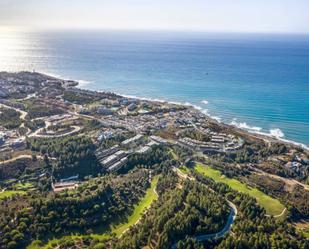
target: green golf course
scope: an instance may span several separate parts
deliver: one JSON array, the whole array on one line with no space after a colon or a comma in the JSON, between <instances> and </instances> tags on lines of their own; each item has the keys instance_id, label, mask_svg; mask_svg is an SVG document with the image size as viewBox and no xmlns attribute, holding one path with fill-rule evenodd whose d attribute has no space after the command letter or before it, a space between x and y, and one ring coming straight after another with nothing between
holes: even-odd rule
<instances>
[{"instance_id":1,"label":"green golf course","mask_svg":"<svg viewBox=\"0 0 309 249\"><path fill-rule=\"evenodd\" d=\"M272 215L278 215L282 213L285 208L277 199L272 198L256 188L252 188L241 182L235 179L229 178L221 174L221 172L212 168L212 167L200 163L196 163L195 170L199 173L211 178L217 182L221 182L226 184L232 188L233 189L243 193L247 194L252 197L256 198L257 202L264 208L265 208L267 214Z\"/></svg>"}]
</instances>

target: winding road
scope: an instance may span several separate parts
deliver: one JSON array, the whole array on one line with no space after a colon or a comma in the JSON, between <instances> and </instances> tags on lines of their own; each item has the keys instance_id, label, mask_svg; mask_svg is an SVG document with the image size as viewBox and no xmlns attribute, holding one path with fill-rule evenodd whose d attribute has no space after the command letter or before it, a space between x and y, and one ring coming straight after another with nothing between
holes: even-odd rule
<instances>
[{"instance_id":1,"label":"winding road","mask_svg":"<svg viewBox=\"0 0 309 249\"><path fill-rule=\"evenodd\" d=\"M230 231L235 219L237 215L237 209L235 205L231 202L227 200L227 202L230 207L230 213L226 223L222 230L216 233L200 235L194 237L198 242L202 242L206 240L214 239L218 239L223 237L227 233ZM180 241L178 241L172 245L171 249L177 249L177 243Z\"/></svg>"},{"instance_id":2,"label":"winding road","mask_svg":"<svg viewBox=\"0 0 309 249\"><path fill-rule=\"evenodd\" d=\"M80 126L72 125L73 130L62 134L40 134L42 131L52 125L53 124L49 121L44 119L44 117L39 117L41 118L36 118L31 120L31 121L35 120L44 120L44 121L45 123L45 127L37 129L36 131L32 132L28 128L27 136L32 137L50 138L54 137L55 138L63 137L66 136L71 135L80 131L81 129L81 127ZM14 107L9 106L4 104L0 104L0 107L2 107L15 110L21 114L20 117L24 122L26 117L28 113L24 111ZM21 125L21 127L25 127L23 122ZM22 136L21 139L25 139L25 136ZM74 113L74 116L78 114Z\"/></svg>"},{"instance_id":3,"label":"winding road","mask_svg":"<svg viewBox=\"0 0 309 249\"><path fill-rule=\"evenodd\" d=\"M3 104L0 104L0 108L1 107L9 109L12 109L20 113L21 114L20 117L22 120L25 120L25 118L28 113L22 110L18 109L14 107Z\"/></svg>"},{"instance_id":4,"label":"winding road","mask_svg":"<svg viewBox=\"0 0 309 249\"><path fill-rule=\"evenodd\" d=\"M38 134L43 131L44 128L41 128L37 130L33 133L29 135L29 137L33 137L48 138L57 138L66 136L71 135L80 131L81 129L81 127L79 126L74 126L72 125L73 130L67 132L62 134Z\"/></svg>"},{"instance_id":5,"label":"winding road","mask_svg":"<svg viewBox=\"0 0 309 249\"><path fill-rule=\"evenodd\" d=\"M195 236L194 238L199 242L212 239L217 239L222 237L231 230L231 228L237 215L237 208L235 204L230 201L226 199L228 206L229 204L230 209L230 213L229 215L226 223L222 230L216 233L200 235ZM177 168L174 167L173 170L182 178L192 180L196 180L195 178L191 177L186 174L182 172ZM177 243L180 241L176 241L172 246L171 249L177 249ZM212 192L213 190L209 188Z\"/></svg>"}]
</instances>

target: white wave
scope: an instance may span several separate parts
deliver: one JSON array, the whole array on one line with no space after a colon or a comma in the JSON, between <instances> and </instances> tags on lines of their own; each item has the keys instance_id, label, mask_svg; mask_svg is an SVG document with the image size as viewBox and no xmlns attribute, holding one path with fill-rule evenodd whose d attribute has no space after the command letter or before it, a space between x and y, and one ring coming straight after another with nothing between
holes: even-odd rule
<instances>
[{"instance_id":1,"label":"white wave","mask_svg":"<svg viewBox=\"0 0 309 249\"><path fill-rule=\"evenodd\" d=\"M278 128L274 128L276 129L270 129L270 135L277 138L283 138L285 136L283 132Z\"/></svg>"},{"instance_id":2,"label":"white wave","mask_svg":"<svg viewBox=\"0 0 309 249\"><path fill-rule=\"evenodd\" d=\"M206 115L210 118L217 121L217 122L221 123L222 119L222 118L218 116L214 116L209 113L208 109L205 109L197 105L195 105L189 102L184 102L186 103L179 103L183 105L192 107Z\"/></svg>"},{"instance_id":3,"label":"white wave","mask_svg":"<svg viewBox=\"0 0 309 249\"><path fill-rule=\"evenodd\" d=\"M201 112L206 115L209 116L210 116L209 111L208 109L203 109Z\"/></svg>"},{"instance_id":4,"label":"white wave","mask_svg":"<svg viewBox=\"0 0 309 249\"><path fill-rule=\"evenodd\" d=\"M285 136L283 132L278 128L274 128L269 130L269 132L264 132L261 127L253 126L248 125L246 122L237 122L237 120L235 117L230 124L231 125L236 127L242 129L246 130L252 133L261 134L259 135L270 136L279 139L284 137Z\"/></svg>"},{"instance_id":5,"label":"white wave","mask_svg":"<svg viewBox=\"0 0 309 249\"><path fill-rule=\"evenodd\" d=\"M221 117L217 116L213 116L209 115L209 117L215 120L220 123L221 123L222 119Z\"/></svg>"},{"instance_id":6,"label":"white wave","mask_svg":"<svg viewBox=\"0 0 309 249\"><path fill-rule=\"evenodd\" d=\"M170 101L163 99L154 98L144 97L140 97L133 95L129 95L116 92L116 94L117 94L123 97L128 98L143 100L148 101L153 101L163 103L167 103L177 105L183 106L192 107L200 111L203 111L203 108L197 105L193 104L189 102L182 102L174 101Z\"/></svg>"},{"instance_id":7,"label":"white wave","mask_svg":"<svg viewBox=\"0 0 309 249\"><path fill-rule=\"evenodd\" d=\"M295 145L296 146L298 146L304 149L309 151L309 147L304 144L290 140L284 138L285 135L281 129L277 128L270 129L269 132L263 132L261 127L256 127L247 125L245 122L239 122L235 121L238 119L233 119L233 121L229 124L235 126L238 128L243 129L251 133L257 134L269 137L272 137L277 139L283 142Z\"/></svg>"},{"instance_id":8,"label":"white wave","mask_svg":"<svg viewBox=\"0 0 309 249\"><path fill-rule=\"evenodd\" d=\"M83 80L77 80L78 83L80 87L84 87L92 83L93 83L93 81Z\"/></svg>"},{"instance_id":9,"label":"white wave","mask_svg":"<svg viewBox=\"0 0 309 249\"><path fill-rule=\"evenodd\" d=\"M292 144L296 146L298 146L308 151L309 151L309 147L304 144L290 140L281 138L278 138L278 140L288 143Z\"/></svg>"},{"instance_id":10,"label":"white wave","mask_svg":"<svg viewBox=\"0 0 309 249\"><path fill-rule=\"evenodd\" d=\"M151 101L163 103L172 103L174 102L169 102L163 99L154 98L144 97L140 97L133 95L129 95L116 92L115 92L116 94L126 98L136 99L140 100ZM177 104L181 105L180 103L176 103L176 102L173 104Z\"/></svg>"},{"instance_id":11,"label":"white wave","mask_svg":"<svg viewBox=\"0 0 309 249\"><path fill-rule=\"evenodd\" d=\"M126 98L130 98L142 100L149 101L153 101L163 103L168 103L172 104L185 106L190 107L192 107L197 110L208 116L210 118L217 121L217 122L221 123L222 119L221 117L217 116L213 116L209 114L208 109L204 109L201 107L197 105L193 104L189 102L185 102L169 101L162 99L153 98L145 97L139 97L134 95L130 95L124 94L117 92L115 92L116 94Z\"/></svg>"},{"instance_id":12,"label":"white wave","mask_svg":"<svg viewBox=\"0 0 309 249\"><path fill-rule=\"evenodd\" d=\"M260 131L263 129L260 127L254 126L250 126L245 122L239 122L235 121L238 119L234 118L230 124L231 125L236 126L237 128L253 131Z\"/></svg>"},{"instance_id":13,"label":"white wave","mask_svg":"<svg viewBox=\"0 0 309 249\"><path fill-rule=\"evenodd\" d=\"M68 77L66 77L62 75L57 74L48 72L49 71L41 71L41 73L55 78L60 79L70 80L78 82L78 86L80 87L84 87L92 83L94 82L92 81L80 79L81 80L75 80Z\"/></svg>"},{"instance_id":14,"label":"white wave","mask_svg":"<svg viewBox=\"0 0 309 249\"><path fill-rule=\"evenodd\" d=\"M197 105L193 104L189 102L185 102L183 103L179 103L181 104L189 107L193 107L195 109L200 111L204 109L203 108Z\"/></svg>"},{"instance_id":15,"label":"white wave","mask_svg":"<svg viewBox=\"0 0 309 249\"><path fill-rule=\"evenodd\" d=\"M306 145L302 143L287 139L283 138L285 136L283 132L279 129L277 128L269 130L269 133L265 132L257 131L258 132L250 131L249 132L261 135L275 138L279 140L280 141L297 146L302 148L308 151L309 151L309 147Z\"/></svg>"},{"instance_id":16,"label":"white wave","mask_svg":"<svg viewBox=\"0 0 309 249\"><path fill-rule=\"evenodd\" d=\"M200 102L206 105L210 102L206 100L203 100Z\"/></svg>"},{"instance_id":17,"label":"white wave","mask_svg":"<svg viewBox=\"0 0 309 249\"><path fill-rule=\"evenodd\" d=\"M309 151L309 147L301 143L290 140L284 139L284 133L278 128L271 129L270 128L269 133L265 132L262 132L262 128L261 127L253 126L248 125L246 122L237 122L236 118L235 117L231 123L230 121L230 125L236 126L238 128L246 130L251 133L259 134L261 135L274 137L279 140L288 143L298 146ZM222 118L218 116L213 116L209 113L208 109L205 109L201 107L188 102L166 101L168 100L163 99L144 97L140 97L132 95L130 95L114 92L115 94L128 98L138 99L148 101L153 101L163 103L168 103L178 105L190 106L200 111L207 116L212 119L215 120L220 123L222 122ZM88 84L92 82L85 81ZM101 92L105 92L103 91L98 91Z\"/></svg>"}]
</instances>

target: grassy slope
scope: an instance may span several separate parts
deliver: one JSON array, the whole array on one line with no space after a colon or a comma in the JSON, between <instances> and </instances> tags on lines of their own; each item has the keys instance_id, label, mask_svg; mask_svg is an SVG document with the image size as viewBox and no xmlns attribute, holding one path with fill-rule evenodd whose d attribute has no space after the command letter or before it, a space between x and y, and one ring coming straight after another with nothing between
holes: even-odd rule
<instances>
[{"instance_id":1,"label":"grassy slope","mask_svg":"<svg viewBox=\"0 0 309 249\"><path fill-rule=\"evenodd\" d=\"M305 237L309 239L309 232L305 231L302 232L304 236Z\"/></svg>"},{"instance_id":2,"label":"grassy slope","mask_svg":"<svg viewBox=\"0 0 309 249\"><path fill-rule=\"evenodd\" d=\"M22 195L26 194L27 191L33 188L33 184L31 183L18 183L13 186L13 190L6 190L2 192L1 188L0 191L0 200L6 198L11 197L15 195Z\"/></svg>"},{"instance_id":3,"label":"grassy slope","mask_svg":"<svg viewBox=\"0 0 309 249\"><path fill-rule=\"evenodd\" d=\"M154 177L151 183L151 187L147 190L145 196L141 199L139 203L134 206L134 210L132 214L128 217L128 221L125 223L120 224L115 226L111 226L111 230L110 233L97 234L93 234L89 235L93 238L98 239L105 239L109 238L112 233L116 234L116 236L119 236L133 225L138 222L144 212L149 208L153 201L157 199L157 195L155 191L157 184L158 180L158 176ZM69 236L65 236L59 239L53 239L48 242L49 243L44 246L42 246L36 242L31 243L27 248L28 249L39 249L39 248L43 249L52 248L52 245L59 243L62 239L67 240L72 240L76 239L81 238L84 236L82 235L71 235Z\"/></svg>"},{"instance_id":4,"label":"grassy slope","mask_svg":"<svg viewBox=\"0 0 309 249\"><path fill-rule=\"evenodd\" d=\"M135 224L140 218L147 208L149 208L152 202L157 199L157 195L155 191L156 185L157 187L158 177L156 177L152 180L151 184L151 188L147 189L145 197L136 205L134 206L134 210L131 216L129 217L128 218L128 222L123 224L117 225L118 226L112 228L112 233L114 233L118 236L122 234L125 231L131 226Z\"/></svg>"},{"instance_id":5,"label":"grassy slope","mask_svg":"<svg viewBox=\"0 0 309 249\"><path fill-rule=\"evenodd\" d=\"M32 183L27 182L25 183L18 183L14 185L14 189L16 190L20 190L25 191L29 190L34 187Z\"/></svg>"},{"instance_id":6,"label":"grassy slope","mask_svg":"<svg viewBox=\"0 0 309 249\"><path fill-rule=\"evenodd\" d=\"M267 195L261 191L255 188L251 188L237 180L236 179L228 178L222 175L220 171L214 169L208 166L200 164L197 164L195 168L198 172L203 174L209 177L218 182L221 182L226 184L232 188L233 189L238 191L249 195L257 199L258 203L263 207L264 207L267 213L268 214L273 215L277 215L281 213L284 209L285 208L278 200L271 197Z\"/></svg>"},{"instance_id":7,"label":"grassy slope","mask_svg":"<svg viewBox=\"0 0 309 249\"><path fill-rule=\"evenodd\" d=\"M6 190L3 192L0 191L0 200L5 198L6 197L11 197L18 194L21 195L27 194L26 193L25 191L15 190L17 191L13 190Z\"/></svg>"}]
</instances>

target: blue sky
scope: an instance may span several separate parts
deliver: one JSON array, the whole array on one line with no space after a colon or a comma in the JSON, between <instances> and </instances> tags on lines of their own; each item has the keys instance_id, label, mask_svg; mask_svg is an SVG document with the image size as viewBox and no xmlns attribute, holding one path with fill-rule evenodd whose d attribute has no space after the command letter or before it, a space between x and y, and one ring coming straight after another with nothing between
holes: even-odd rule
<instances>
[{"instance_id":1,"label":"blue sky","mask_svg":"<svg viewBox=\"0 0 309 249\"><path fill-rule=\"evenodd\" d=\"M64 28L81 29L146 29L198 31L256 32L297 33L309 33L309 0L0 0L0 27L13 27L51 29Z\"/></svg>"}]
</instances>

